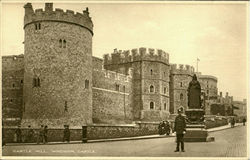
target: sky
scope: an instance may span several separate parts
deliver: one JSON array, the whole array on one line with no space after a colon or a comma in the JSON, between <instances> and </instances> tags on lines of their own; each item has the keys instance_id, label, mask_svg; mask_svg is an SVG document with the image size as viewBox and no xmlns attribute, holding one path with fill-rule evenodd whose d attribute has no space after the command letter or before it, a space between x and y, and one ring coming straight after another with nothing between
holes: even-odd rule
<instances>
[{"instance_id":1,"label":"sky","mask_svg":"<svg viewBox=\"0 0 250 160\"><path fill-rule=\"evenodd\" d=\"M209 2L203 3L199 2L193 3L169 3L161 2L153 3L139 2L135 3L127 2L119 3L115 2L83 3L54 3L54 8L70 9L81 13L88 6L90 15L94 24L93 49L93 56L100 57L107 53L112 53L115 48L119 50L125 50L142 47L150 48L161 49L169 53L170 63L183 64L188 64L194 66L197 70L196 63L197 58L200 59L198 67L199 71L204 75L212 75L218 78L218 92L222 91L224 96L226 91L237 100L241 100L247 97L247 7L246 2L217 3ZM24 15L24 3L2 3L1 30L2 38L1 55L16 55L24 53L24 46L22 42L24 41L23 21ZM38 3L32 3L34 9L40 8L44 8L44 4Z\"/></svg>"}]
</instances>

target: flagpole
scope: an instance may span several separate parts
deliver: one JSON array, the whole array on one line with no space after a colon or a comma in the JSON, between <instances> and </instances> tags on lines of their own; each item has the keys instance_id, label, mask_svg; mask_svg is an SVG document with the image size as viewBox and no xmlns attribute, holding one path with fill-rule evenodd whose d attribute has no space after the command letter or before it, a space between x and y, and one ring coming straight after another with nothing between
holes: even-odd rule
<instances>
[{"instance_id":1,"label":"flagpole","mask_svg":"<svg viewBox=\"0 0 250 160\"><path fill-rule=\"evenodd\" d=\"M197 74L198 72L198 57L197 59Z\"/></svg>"}]
</instances>

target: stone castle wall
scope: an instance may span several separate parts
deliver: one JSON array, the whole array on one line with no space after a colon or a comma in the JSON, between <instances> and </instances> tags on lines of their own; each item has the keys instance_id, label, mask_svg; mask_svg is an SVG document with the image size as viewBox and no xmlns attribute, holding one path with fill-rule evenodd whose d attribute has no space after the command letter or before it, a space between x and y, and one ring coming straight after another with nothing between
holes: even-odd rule
<instances>
[{"instance_id":1,"label":"stone castle wall","mask_svg":"<svg viewBox=\"0 0 250 160\"><path fill-rule=\"evenodd\" d=\"M110 70L126 74L129 68L133 68L132 89L133 96L132 102L134 118L136 120L146 120L157 121L168 118L169 98L169 61L169 54L161 50L150 49L144 48L138 48L140 49L135 49L123 51L119 50L119 51L115 50L111 55L108 54L104 55L104 68ZM153 87L153 91L151 93L150 89L151 85ZM149 107L152 102L153 104L152 108Z\"/></svg>"},{"instance_id":2,"label":"stone castle wall","mask_svg":"<svg viewBox=\"0 0 250 160\"><path fill-rule=\"evenodd\" d=\"M33 126L37 126L41 124L52 126L57 126L67 124L72 126L76 126L85 124L92 123L92 32L81 24L79 25L62 21L57 21L50 17L54 15L50 8L48 8L48 4L46 4L45 11L43 15L47 20L44 21L39 18L38 13L33 14L28 12L32 9L25 7L25 24L24 28L25 32L25 55L24 92L24 96L25 110L22 122L23 125L31 124ZM38 78L40 82L39 86L34 85L34 83L38 82ZM63 18L58 15L59 19L63 19L66 14L62 14ZM31 21L27 22L27 16L29 20L29 17L32 16Z\"/></svg>"},{"instance_id":3,"label":"stone castle wall","mask_svg":"<svg viewBox=\"0 0 250 160\"><path fill-rule=\"evenodd\" d=\"M21 121L23 109L23 88L24 80L23 82L24 76L24 58L23 54L18 56L3 56L2 59L2 111L3 125L19 125Z\"/></svg>"},{"instance_id":4,"label":"stone castle wall","mask_svg":"<svg viewBox=\"0 0 250 160\"><path fill-rule=\"evenodd\" d=\"M170 77L170 101L171 99L170 106L170 113L173 114L177 113L177 111L180 106L184 107L184 109L187 109L188 105L188 102L187 91L189 83L192 79L192 77L194 73L194 69L192 66L180 64L178 66L175 64L171 64Z\"/></svg>"},{"instance_id":5,"label":"stone castle wall","mask_svg":"<svg viewBox=\"0 0 250 160\"><path fill-rule=\"evenodd\" d=\"M132 97L132 88L131 74L126 75L119 73L103 69L102 70L101 61L95 58L93 65L94 66L93 71L93 122L96 123L122 124L129 123L133 120L131 101Z\"/></svg>"}]
</instances>

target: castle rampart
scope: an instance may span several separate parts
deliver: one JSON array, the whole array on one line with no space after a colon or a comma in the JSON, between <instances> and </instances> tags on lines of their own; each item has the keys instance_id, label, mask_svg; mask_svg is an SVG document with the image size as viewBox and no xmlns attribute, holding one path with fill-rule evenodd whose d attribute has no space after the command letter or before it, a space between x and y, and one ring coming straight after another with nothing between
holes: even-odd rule
<instances>
[{"instance_id":1,"label":"castle rampart","mask_svg":"<svg viewBox=\"0 0 250 160\"><path fill-rule=\"evenodd\" d=\"M179 64L180 65L174 64L170 64L170 73L173 74L184 74L193 75L194 73L194 67L189 65Z\"/></svg>"},{"instance_id":2,"label":"castle rampart","mask_svg":"<svg viewBox=\"0 0 250 160\"><path fill-rule=\"evenodd\" d=\"M44 21L51 21L60 22L69 23L81 26L89 30L93 36L93 24L91 18L89 15L88 8L81 13L74 13L74 11L70 10L66 10L66 12L65 12L61 9L56 8L54 12L53 9L53 4L51 3L46 3L45 6L45 11L42 10L44 9L37 9L34 11L31 3L27 3L24 7L25 8L24 27L24 28L28 25L32 23Z\"/></svg>"},{"instance_id":3,"label":"castle rampart","mask_svg":"<svg viewBox=\"0 0 250 160\"><path fill-rule=\"evenodd\" d=\"M164 51L160 49L142 48L137 49L137 48L135 49L122 51L122 50L117 51L117 49L115 49L113 53L104 55L104 65L118 64L122 63L126 63L144 60L149 61L158 61L167 64L169 63L169 54Z\"/></svg>"},{"instance_id":4,"label":"castle rampart","mask_svg":"<svg viewBox=\"0 0 250 160\"><path fill-rule=\"evenodd\" d=\"M217 77L210 75L199 75L198 78L203 79L209 79L213 80L217 82L218 81Z\"/></svg>"}]
</instances>

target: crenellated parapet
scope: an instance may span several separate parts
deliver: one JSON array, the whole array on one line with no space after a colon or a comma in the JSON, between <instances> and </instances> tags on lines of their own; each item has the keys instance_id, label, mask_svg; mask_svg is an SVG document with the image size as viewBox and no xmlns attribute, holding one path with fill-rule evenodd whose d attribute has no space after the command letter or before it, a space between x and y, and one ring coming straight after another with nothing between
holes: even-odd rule
<instances>
[{"instance_id":1,"label":"crenellated parapet","mask_svg":"<svg viewBox=\"0 0 250 160\"><path fill-rule=\"evenodd\" d=\"M97 69L93 70L98 72L98 74L103 74L105 78L112 80L112 81L117 80L126 82L131 81L133 72L133 69L131 68L129 69L127 74L123 74L113 71L104 69L100 70Z\"/></svg>"},{"instance_id":2,"label":"crenellated parapet","mask_svg":"<svg viewBox=\"0 0 250 160\"><path fill-rule=\"evenodd\" d=\"M174 64L170 64L170 73L173 74L182 74L193 75L194 73L194 67L189 65L179 64L180 65Z\"/></svg>"},{"instance_id":3,"label":"crenellated parapet","mask_svg":"<svg viewBox=\"0 0 250 160\"><path fill-rule=\"evenodd\" d=\"M90 16L89 18L89 13L88 8L81 13L74 13L74 11L70 10L66 10L66 12L65 12L61 9L56 8L54 12L53 7L53 3L45 3L45 10L41 9L37 9L34 11L31 3L27 3L24 7L25 8L24 27L24 28L29 24L37 22L46 21L52 21L69 23L79 25L89 30L92 34L93 36L93 24L91 18Z\"/></svg>"},{"instance_id":4,"label":"crenellated parapet","mask_svg":"<svg viewBox=\"0 0 250 160\"><path fill-rule=\"evenodd\" d=\"M118 64L125 63L133 62L138 61L144 60L151 61L156 61L161 62L167 64L169 64L169 54L164 51L160 49L142 48L135 48L137 49L127 50L123 50L125 51L115 49L113 53L104 55L104 65Z\"/></svg>"}]
</instances>

